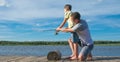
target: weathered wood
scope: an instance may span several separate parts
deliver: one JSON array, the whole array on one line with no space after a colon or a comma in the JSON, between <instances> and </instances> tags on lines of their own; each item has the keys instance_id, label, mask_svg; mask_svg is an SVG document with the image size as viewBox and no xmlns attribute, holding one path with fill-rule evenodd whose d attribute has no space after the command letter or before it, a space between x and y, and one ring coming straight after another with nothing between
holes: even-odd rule
<instances>
[{"instance_id":1,"label":"weathered wood","mask_svg":"<svg viewBox=\"0 0 120 62\"><path fill-rule=\"evenodd\" d=\"M64 59L65 56L61 58L63 59L56 61L48 61L46 56L44 57L30 56L0 56L0 62L81 62L77 60L72 60L74 61ZM93 56L93 61L85 61L88 62L120 62L120 57L112 57L108 56L110 57L106 56L95 56L94 58ZM83 62L85 62L84 60Z\"/></svg>"},{"instance_id":2,"label":"weathered wood","mask_svg":"<svg viewBox=\"0 0 120 62\"><path fill-rule=\"evenodd\" d=\"M61 54L59 50L55 50L57 51L50 51L47 56L47 59L50 60L60 60L61 58Z\"/></svg>"}]
</instances>

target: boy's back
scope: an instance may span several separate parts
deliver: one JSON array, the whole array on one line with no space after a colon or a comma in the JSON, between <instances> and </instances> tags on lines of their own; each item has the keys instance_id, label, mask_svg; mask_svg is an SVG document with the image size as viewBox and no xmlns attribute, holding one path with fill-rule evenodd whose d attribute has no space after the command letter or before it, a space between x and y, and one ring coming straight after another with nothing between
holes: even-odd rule
<instances>
[{"instance_id":1,"label":"boy's back","mask_svg":"<svg viewBox=\"0 0 120 62\"><path fill-rule=\"evenodd\" d=\"M68 24L68 28L72 28L74 24L73 23L70 18L70 17L72 13L71 11L67 11L64 15L64 19L65 18L69 19L67 20Z\"/></svg>"}]
</instances>

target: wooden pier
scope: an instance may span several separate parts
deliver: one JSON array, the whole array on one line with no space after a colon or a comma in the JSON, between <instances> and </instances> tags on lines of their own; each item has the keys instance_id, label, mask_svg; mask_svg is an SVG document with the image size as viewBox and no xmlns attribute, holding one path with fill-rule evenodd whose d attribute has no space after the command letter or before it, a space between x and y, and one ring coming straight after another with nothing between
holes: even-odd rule
<instances>
[{"instance_id":1,"label":"wooden pier","mask_svg":"<svg viewBox=\"0 0 120 62\"><path fill-rule=\"evenodd\" d=\"M62 60L56 61L48 61L47 58L48 57L44 57L30 56L0 56L0 62L82 62L77 60L72 60L74 61L64 59L64 58L63 56ZM84 62L120 62L120 57L115 57L101 56L95 56L94 58L93 56L93 61L82 61Z\"/></svg>"}]
</instances>

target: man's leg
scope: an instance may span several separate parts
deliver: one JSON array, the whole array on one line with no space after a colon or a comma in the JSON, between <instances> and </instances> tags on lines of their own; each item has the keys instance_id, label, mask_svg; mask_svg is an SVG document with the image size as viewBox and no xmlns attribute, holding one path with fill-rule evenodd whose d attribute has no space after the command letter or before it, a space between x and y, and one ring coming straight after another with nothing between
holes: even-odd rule
<instances>
[{"instance_id":1,"label":"man's leg","mask_svg":"<svg viewBox=\"0 0 120 62\"><path fill-rule=\"evenodd\" d=\"M81 61L85 61L86 59L86 57L82 54L79 55L79 60ZM92 59L92 54L90 54L92 53L88 54L87 59L87 61L91 61Z\"/></svg>"},{"instance_id":2,"label":"man's leg","mask_svg":"<svg viewBox=\"0 0 120 62\"><path fill-rule=\"evenodd\" d=\"M90 61L92 60L92 53L90 52L87 57L87 60Z\"/></svg>"},{"instance_id":3,"label":"man's leg","mask_svg":"<svg viewBox=\"0 0 120 62\"><path fill-rule=\"evenodd\" d=\"M72 52L71 58L74 54L74 47L73 43L71 39L68 39L68 42Z\"/></svg>"},{"instance_id":4,"label":"man's leg","mask_svg":"<svg viewBox=\"0 0 120 62\"><path fill-rule=\"evenodd\" d=\"M88 54L86 53L88 53L87 48L87 46L83 46L79 55L79 60L81 61L85 61L86 58Z\"/></svg>"},{"instance_id":5,"label":"man's leg","mask_svg":"<svg viewBox=\"0 0 120 62\"><path fill-rule=\"evenodd\" d=\"M81 61L85 61L85 58L83 54L81 52L79 55L79 60Z\"/></svg>"},{"instance_id":6,"label":"man's leg","mask_svg":"<svg viewBox=\"0 0 120 62\"><path fill-rule=\"evenodd\" d=\"M93 60L92 55L92 53L90 51L87 57L87 60L90 61L92 61ZM93 49L94 45L93 45L89 47L91 48L91 51Z\"/></svg>"},{"instance_id":7,"label":"man's leg","mask_svg":"<svg viewBox=\"0 0 120 62\"><path fill-rule=\"evenodd\" d=\"M93 48L93 45L89 45L91 46L83 46L79 55L79 59L80 61L84 61L88 58L86 57L92 58L92 56L91 52Z\"/></svg>"}]
</instances>

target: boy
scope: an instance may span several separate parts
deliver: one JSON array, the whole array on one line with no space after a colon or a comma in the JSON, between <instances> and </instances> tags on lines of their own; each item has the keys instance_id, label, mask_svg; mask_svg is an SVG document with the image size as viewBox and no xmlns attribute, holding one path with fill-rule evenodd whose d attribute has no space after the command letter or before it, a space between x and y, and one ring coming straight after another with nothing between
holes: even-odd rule
<instances>
[{"instance_id":1,"label":"boy","mask_svg":"<svg viewBox=\"0 0 120 62\"><path fill-rule=\"evenodd\" d=\"M76 24L75 26L71 28L61 29L61 28L57 30L60 30L64 32L76 32L79 37L81 40L82 47L81 51L79 55L79 60L83 61L87 59L88 57L89 59L87 60L92 60L92 56L91 52L93 48L94 44L93 46L93 41L92 41L88 27L87 23L83 20L80 19L80 14L77 12L73 12L75 13L72 13L71 17L72 21ZM79 43L77 43L73 46L76 48L77 48L77 44Z\"/></svg>"},{"instance_id":2,"label":"boy","mask_svg":"<svg viewBox=\"0 0 120 62\"><path fill-rule=\"evenodd\" d=\"M65 15L64 13L64 19L60 26L56 29L56 31L60 31L58 30L63 27L66 22L68 22L68 28L72 28L74 25L74 24L70 19L71 13L72 15L71 9L72 11L72 6L68 4L67 3L64 7L64 11ZM79 38L75 32L71 32L71 36L72 35L70 39L68 39L68 42L70 47L72 51L72 55L69 57L72 59L77 59L77 56L75 55L78 55L74 53L77 51L76 48L73 47L73 44L76 42L80 41ZM79 43L80 45L80 42Z\"/></svg>"}]
</instances>

